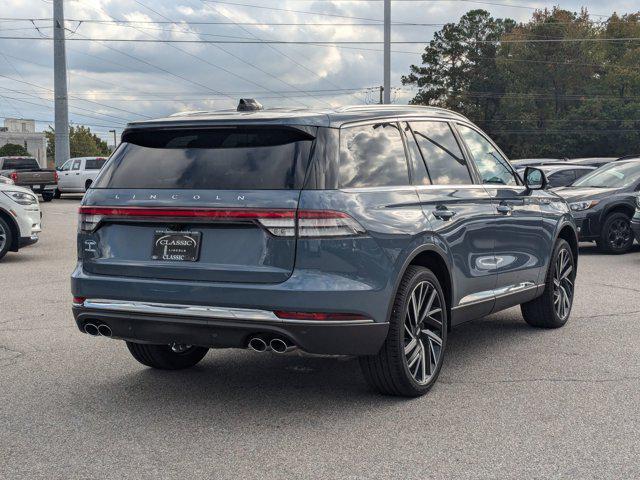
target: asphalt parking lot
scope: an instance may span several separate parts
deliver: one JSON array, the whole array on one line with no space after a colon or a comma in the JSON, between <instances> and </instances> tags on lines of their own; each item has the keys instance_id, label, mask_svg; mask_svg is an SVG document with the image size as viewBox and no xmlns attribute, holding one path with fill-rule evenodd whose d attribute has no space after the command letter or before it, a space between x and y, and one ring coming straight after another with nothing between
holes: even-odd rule
<instances>
[{"instance_id":1,"label":"asphalt parking lot","mask_svg":"<svg viewBox=\"0 0 640 480\"><path fill-rule=\"evenodd\" d=\"M590 244L582 247L575 305L570 323L562 330L544 331L527 327L516 308L454 329L440 380L427 396L413 400L381 397L367 390L355 360L278 357L246 351L212 351L196 368L178 373L147 370L131 358L123 342L83 335L76 329L70 311L69 277L75 262L76 198L44 203L44 228L39 245L5 257L0 266L0 478L137 478L210 478L215 479L332 478L640 478L640 247L625 256L601 256Z\"/></svg>"}]
</instances>

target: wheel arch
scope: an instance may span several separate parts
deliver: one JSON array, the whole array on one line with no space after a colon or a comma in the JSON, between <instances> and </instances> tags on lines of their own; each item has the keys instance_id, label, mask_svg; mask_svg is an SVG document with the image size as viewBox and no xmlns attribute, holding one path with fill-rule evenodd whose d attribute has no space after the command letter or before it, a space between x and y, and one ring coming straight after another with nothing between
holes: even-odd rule
<instances>
[{"instance_id":1,"label":"wheel arch","mask_svg":"<svg viewBox=\"0 0 640 480\"><path fill-rule=\"evenodd\" d=\"M12 238L12 243L9 249L11 251L18 251L19 247L20 237L19 227L13 217L4 209L0 208L0 216L9 226L11 230Z\"/></svg>"},{"instance_id":2,"label":"wheel arch","mask_svg":"<svg viewBox=\"0 0 640 480\"><path fill-rule=\"evenodd\" d=\"M453 293L453 282L450 263L447 258L446 254L434 245L424 245L414 250L407 258L397 277L390 306L391 309L401 281L408 267L413 265L425 267L432 271L440 283L445 295L447 306L447 310L448 330L451 331L451 316L452 302L454 297Z\"/></svg>"},{"instance_id":3,"label":"wheel arch","mask_svg":"<svg viewBox=\"0 0 640 480\"><path fill-rule=\"evenodd\" d=\"M565 223L565 224L561 226L554 242L554 249L558 239L562 239L566 241L570 246L574 259L574 268L578 269L577 268L578 264L579 250L578 235L576 230L574 226L569 223Z\"/></svg>"},{"instance_id":4,"label":"wheel arch","mask_svg":"<svg viewBox=\"0 0 640 480\"><path fill-rule=\"evenodd\" d=\"M634 216L635 211L635 207L631 204L624 202L626 203L616 203L607 207L604 211L602 217L602 225L609 215L613 213L622 213L627 214L630 218Z\"/></svg>"}]
</instances>

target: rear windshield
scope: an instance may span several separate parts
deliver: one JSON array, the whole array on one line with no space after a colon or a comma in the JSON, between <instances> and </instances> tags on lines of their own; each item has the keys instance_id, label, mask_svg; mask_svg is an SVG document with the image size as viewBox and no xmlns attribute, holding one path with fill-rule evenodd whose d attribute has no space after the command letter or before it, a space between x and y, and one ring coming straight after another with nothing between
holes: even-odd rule
<instances>
[{"instance_id":1,"label":"rear windshield","mask_svg":"<svg viewBox=\"0 0 640 480\"><path fill-rule=\"evenodd\" d=\"M35 158L30 158L27 157L23 158L5 158L3 163L2 168L6 170L24 170L39 169L39 164Z\"/></svg>"},{"instance_id":2,"label":"rear windshield","mask_svg":"<svg viewBox=\"0 0 640 480\"><path fill-rule=\"evenodd\" d=\"M208 129L175 129L127 131L123 134L123 142L114 154L97 179L94 188L151 189L214 189L218 190L285 189L301 189L307 169L313 137L310 133L291 128L237 127L223 127Z\"/></svg>"}]
</instances>

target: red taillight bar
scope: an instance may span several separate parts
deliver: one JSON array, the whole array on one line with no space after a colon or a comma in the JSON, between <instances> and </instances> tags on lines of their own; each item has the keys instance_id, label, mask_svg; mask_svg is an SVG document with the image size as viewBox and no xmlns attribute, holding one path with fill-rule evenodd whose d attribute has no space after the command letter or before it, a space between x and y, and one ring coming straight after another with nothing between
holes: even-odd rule
<instances>
[{"instance_id":1,"label":"red taillight bar","mask_svg":"<svg viewBox=\"0 0 640 480\"><path fill-rule=\"evenodd\" d=\"M79 210L79 214L92 215L97 215L111 217L180 217L197 218L232 219L289 218L294 219L296 210L278 209L222 209L200 208L174 208L170 209L162 208L134 207L94 207L82 206Z\"/></svg>"},{"instance_id":2,"label":"red taillight bar","mask_svg":"<svg viewBox=\"0 0 640 480\"><path fill-rule=\"evenodd\" d=\"M276 311L273 313L279 318L283 319L306 320L324 320L328 321L351 320L368 320L369 318L363 315L347 313L331 313L309 312Z\"/></svg>"}]
</instances>

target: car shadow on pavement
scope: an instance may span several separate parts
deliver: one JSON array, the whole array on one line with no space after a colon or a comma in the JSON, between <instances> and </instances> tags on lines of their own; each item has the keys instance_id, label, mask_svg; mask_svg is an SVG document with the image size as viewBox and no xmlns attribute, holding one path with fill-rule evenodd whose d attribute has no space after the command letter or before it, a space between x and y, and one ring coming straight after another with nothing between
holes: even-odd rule
<instances>
[{"instance_id":1,"label":"car shadow on pavement","mask_svg":"<svg viewBox=\"0 0 640 480\"><path fill-rule=\"evenodd\" d=\"M81 409L90 408L93 396L100 405L106 403L115 411L152 409L169 412L181 410L187 406L192 411L230 415L285 416L291 411L306 407L332 414L339 408L346 414L359 412L365 414L374 410L404 403L407 399L381 396L369 389L361 375L357 358L312 358L293 355L277 356L272 354L233 350L213 351L195 368L182 371L161 371L135 366L125 373L117 374L117 369L109 368L105 375L86 384L87 391L73 398L73 402L82 400ZM476 321L455 328L450 336L448 350L440 380L425 399L443 398L436 393L463 374L466 368L485 369L483 365L501 351L528 342L540 342L539 338L544 332L527 326L523 320L508 319L501 316Z\"/></svg>"},{"instance_id":2,"label":"car shadow on pavement","mask_svg":"<svg viewBox=\"0 0 640 480\"><path fill-rule=\"evenodd\" d=\"M631 250L625 254L617 255L613 255L604 253L599 249L595 243L581 243L579 247L579 255L594 255L611 256L613 257L629 255L635 253L640 253L640 244L636 243L632 246Z\"/></svg>"}]
</instances>

